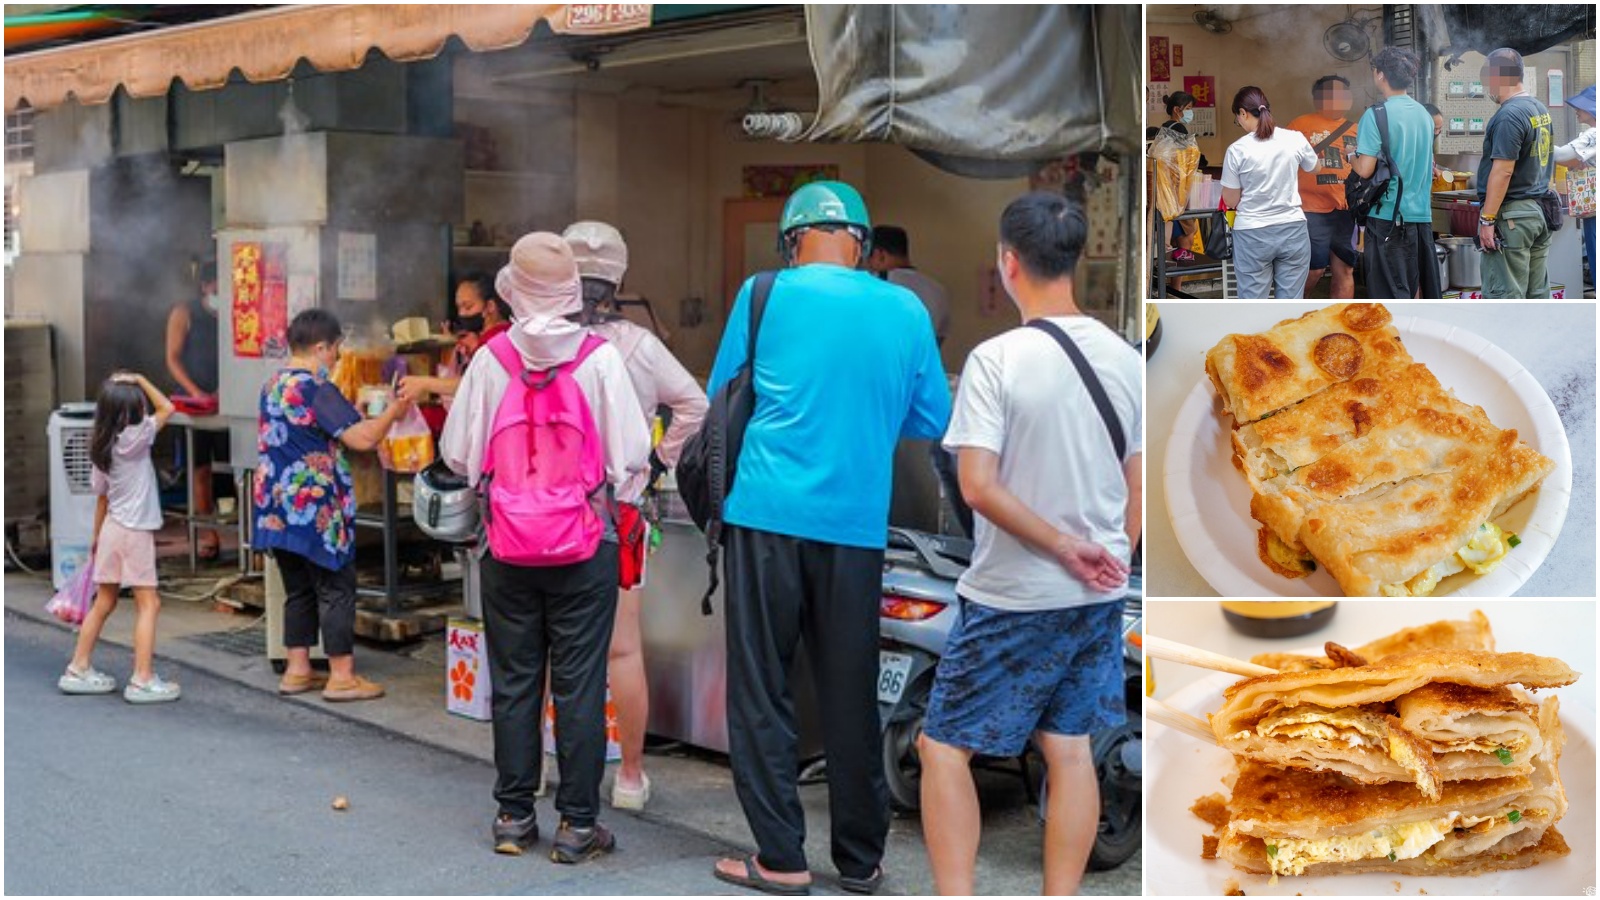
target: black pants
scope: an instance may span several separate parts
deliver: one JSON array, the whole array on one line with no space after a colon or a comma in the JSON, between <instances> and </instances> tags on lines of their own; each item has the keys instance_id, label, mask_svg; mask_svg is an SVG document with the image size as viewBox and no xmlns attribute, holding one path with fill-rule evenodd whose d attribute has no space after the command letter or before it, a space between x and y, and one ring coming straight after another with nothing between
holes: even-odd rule
<instances>
[{"instance_id":1,"label":"black pants","mask_svg":"<svg viewBox=\"0 0 1600 900\"><path fill-rule=\"evenodd\" d=\"M600 787L605 765L605 700L608 654L616 608L618 577L617 544L603 541L594 559L566 567L528 568L504 564L487 555L481 565L483 602L492 691L491 705L497 778L494 794L501 812L520 819L533 814L543 752L542 728L547 660L556 713L556 737L561 778L555 804L562 817L578 828L593 826L600 808Z\"/></svg>"},{"instance_id":2,"label":"black pants","mask_svg":"<svg viewBox=\"0 0 1600 900\"><path fill-rule=\"evenodd\" d=\"M1436 258L1434 254L1431 223L1402 223L1397 228L1392 221L1367 217L1364 254L1368 300L1402 300L1416 297L1438 299L1442 294Z\"/></svg>"},{"instance_id":3,"label":"black pants","mask_svg":"<svg viewBox=\"0 0 1600 900\"><path fill-rule=\"evenodd\" d=\"M809 649L823 724L827 761L833 861L841 875L864 878L873 874L881 861L890 821L881 756L881 725L877 707L878 641L883 552L829 544L729 526L726 560L727 680L730 755L737 794L760 851L759 863L775 871L796 872L809 869L804 851L805 820L797 789L798 735L789 678L801 637Z\"/></svg>"},{"instance_id":4,"label":"black pants","mask_svg":"<svg viewBox=\"0 0 1600 900\"><path fill-rule=\"evenodd\" d=\"M284 646L291 648L310 648L316 644L320 625L323 651L331 657L352 654L356 603L356 574L353 562L338 570L325 569L303 556L279 549L271 552L282 578L286 592L284 615Z\"/></svg>"}]
</instances>

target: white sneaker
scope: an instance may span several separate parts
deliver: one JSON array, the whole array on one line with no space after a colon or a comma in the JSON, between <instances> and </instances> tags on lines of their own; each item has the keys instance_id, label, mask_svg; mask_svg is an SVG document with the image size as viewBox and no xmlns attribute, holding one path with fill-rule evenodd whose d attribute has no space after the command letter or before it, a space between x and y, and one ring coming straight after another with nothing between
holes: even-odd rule
<instances>
[{"instance_id":1,"label":"white sneaker","mask_svg":"<svg viewBox=\"0 0 1600 900\"><path fill-rule=\"evenodd\" d=\"M58 680L58 688L64 693L74 695L88 695L107 694L116 690L116 683L114 678L91 667L81 672L74 671L69 664L62 676Z\"/></svg>"},{"instance_id":2,"label":"white sneaker","mask_svg":"<svg viewBox=\"0 0 1600 900\"><path fill-rule=\"evenodd\" d=\"M651 783L647 773L641 773L642 777L641 787L634 789L625 788L621 783L620 776L614 780L611 803L614 808L619 810L642 811L649 800L651 795Z\"/></svg>"},{"instance_id":3,"label":"white sneaker","mask_svg":"<svg viewBox=\"0 0 1600 900\"><path fill-rule=\"evenodd\" d=\"M179 685L162 680L158 675L153 675L150 680L141 685L130 678L123 695L127 702L137 704L145 704L175 701L180 698L181 692Z\"/></svg>"}]
</instances>

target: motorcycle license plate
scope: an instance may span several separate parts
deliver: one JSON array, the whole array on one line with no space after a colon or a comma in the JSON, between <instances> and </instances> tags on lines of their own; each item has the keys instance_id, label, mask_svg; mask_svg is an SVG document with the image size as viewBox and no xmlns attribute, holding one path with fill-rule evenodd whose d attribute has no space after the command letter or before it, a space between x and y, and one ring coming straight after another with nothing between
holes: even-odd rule
<instances>
[{"instance_id":1,"label":"motorcycle license plate","mask_svg":"<svg viewBox=\"0 0 1600 900\"><path fill-rule=\"evenodd\" d=\"M889 703L896 703L905 691L913 661L910 655L880 650L880 671L877 696L880 702Z\"/></svg>"}]
</instances>

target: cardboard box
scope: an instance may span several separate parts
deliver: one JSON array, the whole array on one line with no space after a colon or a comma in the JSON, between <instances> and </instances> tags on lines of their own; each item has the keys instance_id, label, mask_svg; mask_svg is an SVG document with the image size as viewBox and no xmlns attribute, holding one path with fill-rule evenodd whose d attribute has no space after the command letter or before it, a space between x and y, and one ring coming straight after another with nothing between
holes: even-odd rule
<instances>
[{"instance_id":1,"label":"cardboard box","mask_svg":"<svg viewBox=\"0 0 1600 900\"><path fill-rule=\"evenodd\" d=\"M483 623L477 620L451 617L447 623L447 708L450 713L479 721L490 721L492 691Z\"/></svg>"}]
</instances>

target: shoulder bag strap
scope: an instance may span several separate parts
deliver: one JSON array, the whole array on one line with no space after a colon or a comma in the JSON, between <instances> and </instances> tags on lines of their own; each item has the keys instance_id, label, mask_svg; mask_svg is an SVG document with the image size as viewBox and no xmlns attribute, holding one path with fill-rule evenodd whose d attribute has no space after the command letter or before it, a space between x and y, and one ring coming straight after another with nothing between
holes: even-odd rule
<instances>
[{"instance_id":1,"label":"shoulder bag strap","mask_svg":"<svg viewBox=\"0 0 1600 900\"><path fill-rule=\"evenodd\" d=\"M1388 165L1391 178L1396 182L1397 190L1392 222L1397 231L1402 221L1401 210L1401 203L1403 199L1404 182L1392 153L1388 128L1386 104L1380 103L1375 106L1374 116L1380 131L1381 146L1380 150Z\"/></svg>"},{"instance_id":2,"label":"shoulder bag strap","mask_svg":"<svg viewBox=\"0 0 1600 900\"><path fill-rule=\"evenodd\" d=\"M1044 319L1036 319L1029 322L1029 326L1039 329L1052 337L1061 347L1076 368L1101 417L1113 444L1119 464L1126 460L1127 439L1116 411L1100 380L1080 350L1065 331L1055 324Z\"/></svg>"},{"instance_id":3,"label":"shoulder bag strap","mask_svg":"<svg viewBox=\"0 0 1600 900\"><path fill-rule=\"evenodd\" d=\"M1338 129L1333 132L1325 139L1314 146L1314 152L1320 157L1325 150L1329 146L1341 137L1354 123L1347 119L1343 123Z\"/></svg>"}]
</instances>

